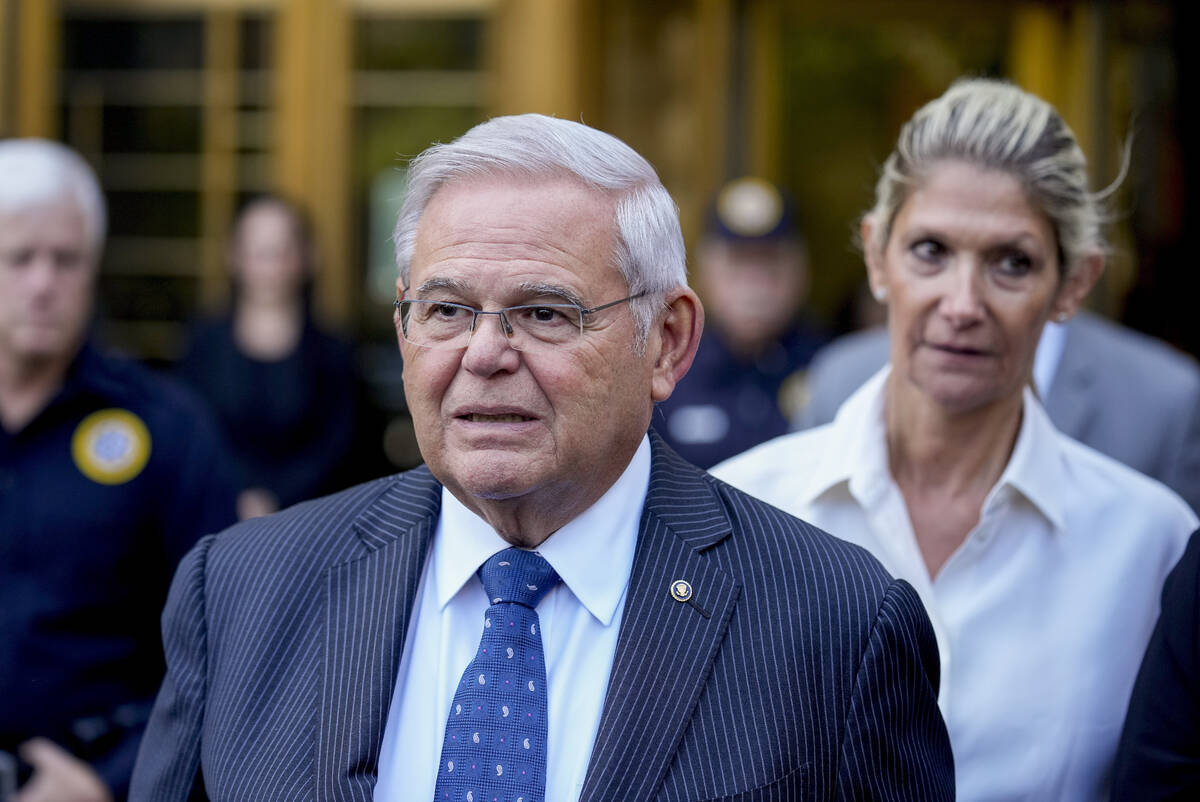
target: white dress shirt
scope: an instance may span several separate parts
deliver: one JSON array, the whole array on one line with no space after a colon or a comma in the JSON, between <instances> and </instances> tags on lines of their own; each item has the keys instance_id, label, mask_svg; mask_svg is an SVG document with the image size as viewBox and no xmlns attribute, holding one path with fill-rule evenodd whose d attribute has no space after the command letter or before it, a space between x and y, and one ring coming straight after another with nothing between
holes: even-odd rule
<instances>
[{"instance_id":1,"label":"white dress shirt","mask_svg":"<svg viewBox=\"0 0 1200 802\"><path fill-rule=\"evenodd\" d=\"M595 504L543 542L537 549L563 580L537 605L547 672L547 802L578 800L599 726L632 567L640 519L648 487L651 461L648 437L644 439L622 476ZM463 672L475 655L489 602L476 572L489 557L511 545L443 488L440 518L418 588L381 747L376 802L432 801L449 707Z\"/></svg>"},{"instance_id":2,"label":"white dress shirt","mask_svg":"<svg viewBox=\"0 0 1200 802\"><path fill-rule=\"evenodd\" d=\"M1132 685L1157 615L1162 583L1198 522L1194 514L1172 490L1059 433L1028 388L1016 444L1004 472L985 500L979 522L932 580L919 550L905 502L889 471L884 411L886 367L844 403L832 424L775 439L713 468L716 476L873 553L893 575L911 582L923 600L936 632L942 667L939 700L955 754L959 800L1107 800L1112 763Z\"/></svg>"}]
</instances>

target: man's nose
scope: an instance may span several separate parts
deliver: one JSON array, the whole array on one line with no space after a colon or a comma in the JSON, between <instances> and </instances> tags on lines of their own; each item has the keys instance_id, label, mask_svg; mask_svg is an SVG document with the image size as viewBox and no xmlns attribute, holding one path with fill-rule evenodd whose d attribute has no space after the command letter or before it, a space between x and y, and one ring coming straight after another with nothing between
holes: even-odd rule
<instances>
[{"instance_id":1,"label":"man's nose","mask_svg":"<svg viewBox=\"0 0 1200 802\"><path fill-rule=\"evenodd\" d=\"M59 279L57 267L53 254L47 253L37 253L27 267L26 278L28 287L35 293L43 293L53 289Z\"/></svg>"},{"instance_id":2,"label":"man's nose","mask_svg":"<svg viewBox=\"0 0 1200 802\"><path fill-rule=\"evenodd\" d=\"M472 373L485 376L504 371L510 372L515 371L519 364L520 357L506 331L506 322L500 314L481 314L476 317L475 324L463 356L463 366ZM489 323L488 318L495 318L495 323Z\"/></svg>"}]
</instances>

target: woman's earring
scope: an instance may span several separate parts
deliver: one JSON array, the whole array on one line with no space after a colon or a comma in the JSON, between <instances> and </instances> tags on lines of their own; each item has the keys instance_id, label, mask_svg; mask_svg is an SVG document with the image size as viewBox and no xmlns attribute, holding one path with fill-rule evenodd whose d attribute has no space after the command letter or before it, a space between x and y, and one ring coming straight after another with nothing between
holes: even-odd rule
<instances>
[{"instance_id":1,"label":"woman's earring","mask_svg":"<svg viewBox=\"0 0 1200 802\"><path fill-rule=\"evenodd\" d=\"M882 304L882 303L886 302L888 294L886 288L882 287L876 287L872 289L872 293L876 301Z\"/></svg>"}]
</instances>

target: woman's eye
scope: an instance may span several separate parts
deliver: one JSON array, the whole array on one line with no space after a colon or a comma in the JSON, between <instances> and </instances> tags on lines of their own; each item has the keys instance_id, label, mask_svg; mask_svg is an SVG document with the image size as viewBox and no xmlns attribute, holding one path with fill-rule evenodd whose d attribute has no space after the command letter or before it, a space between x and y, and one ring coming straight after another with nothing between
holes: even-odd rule
<instances>
[{"instance_id":1,"label":"woman's eye","mask_svg":"<svg viewBox=\"0 0 1200 802\"><path fill-rule=\"evenodd\" d=\"M928 262L937 261L947 250L942 247L942 243L932 239L923 239L913 243L912 250L914 256L923 261Z\"/></svg>"},{"instance_id":2,"label":"woman's eye","mask_svg":"<svg viewBox=\"0 0 1200 802\"><path fill-rule=\"evenodd\" d=\"M1001 272L1008 276L1019 277L1027 275L1033 268L1033 261L1025 254L1018 251L1003 254L999 261L999 268Z\"/></svg>"}]
</instances>

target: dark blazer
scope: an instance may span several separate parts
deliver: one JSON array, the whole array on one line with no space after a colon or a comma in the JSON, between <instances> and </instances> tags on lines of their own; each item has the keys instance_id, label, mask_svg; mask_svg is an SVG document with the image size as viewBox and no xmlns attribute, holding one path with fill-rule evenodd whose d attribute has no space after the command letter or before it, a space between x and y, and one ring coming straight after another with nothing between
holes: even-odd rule
<instances>
[{"instance_id":1,"label":"dark blazer","mask_svg":"<svg viewBox=\"0 0 1200 802\"><path fill-rule=\"evenodd\" d=\"M1200 798L1200 531L1192 535L1185 553L1165 581L1161 614L1148 646L1134 687L1114 767L1113 801L1152 802L1159 800L1192 800Z\"/></svg>"},{"instance_id":2,"label":"dark blazer","mask_svg":"<svg viewBox=\"0 0 1200 802\"><path fill-rule=\"evenodd\" d=\"M1163 342L1090 313L1080 313L1070 320L1059 364L1043 404L1056 427L1069 436L1169 486L1200 513L1200 368L1194 360ZM806 381L810 399L795 423L798 429L829 423L842 403L889 360L887 330L875 328L840 337L813 357Z\"/></svg>"},{"instance_id":3,"label":"dark blazer","mask_svg":"<svg viewBox=\"0 0 1200 802\"><path fill-rule=\"evenodd\" d=\"M581 799L589 801L871 799L953 799L953 768L949 741L937 707L938 659L933 630L913 588L889 577L871 555L735 490L683 461L652 434L652 469L609 688ZM439 514L441 486L424 467L243 524L204 541L184 560L176 576L163 620L168 672L140 752L131 800L185 801L199 770L213 800L371 800L379 750L417 586ZM690 581L694 595L686 604L675 601L667 589L678 579Z\"/></svg>"}]
</instances>

